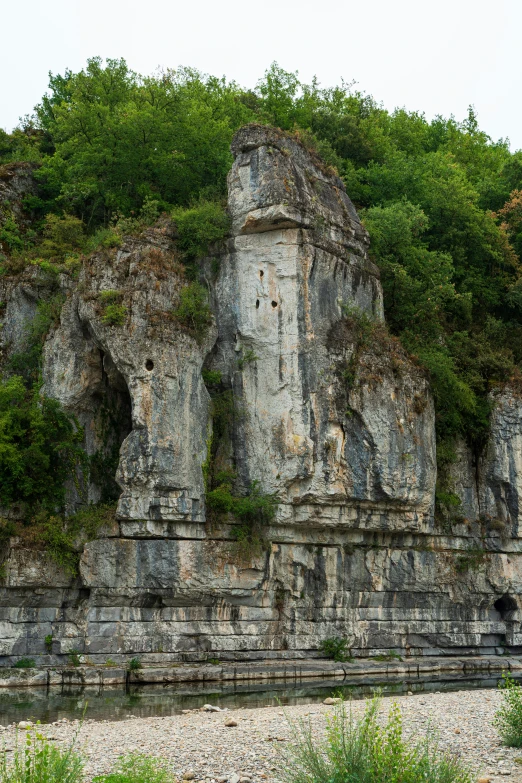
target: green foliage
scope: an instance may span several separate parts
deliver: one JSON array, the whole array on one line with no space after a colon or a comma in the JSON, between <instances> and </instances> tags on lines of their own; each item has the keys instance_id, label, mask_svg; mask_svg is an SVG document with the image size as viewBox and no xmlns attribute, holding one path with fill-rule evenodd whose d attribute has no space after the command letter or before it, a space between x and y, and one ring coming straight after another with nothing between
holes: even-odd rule
<instances>
[{"instance_id":1,"label":"green foliage","mask_svg":"<svg viewBox=\"0 0 522 783\"><path fill-rule=\"evenodd\" d=\"M473 777L471 771L459 759L439 750L433 740L426 738L415 743L404 740L401 711L397 704L393 704L384 725L378 716L380 703L376 698L367 705L363 718L357 720L342 702L327 719L325 740L315 741L312 736L311 725L301 722L292 726L293 742L278 770L281 780L287 783L472 783Z\"/></svg>"},{"instance_id":2,"label":"green foliage","mask_svg":"<svg viewBox=\"0 0 522 783\"><path fill-rule=\"evenodd\" d=\"M336 637L331 637L321 641L319 648L325 657L329 658L335 661L342 662L353 660L348 649L348 641L346 638Z\"/></svg>"},{"instance_id":3,"label":"green foliage","mask_svg":"<svg viewBox=\"0 0 522 783\"><path fill-rule=\"evenodd\" d=\"M13 215L9 215L3 219L0 211L0 250L11 251L19 250L23 249L24 243L20 230Z\"/></svg>"},{"instance_id":4,"label":"green foliage","mask_svg":"<svg viewBox=\"0 0 522 783\"><path fill-rule=\"evenodd\" d=\"M119 760L114 771L106 775L99 776L93 779L93 783L175 783L175 778L168 768L165 761L148 757L135 753L123 757Z\"/></svg>"},{"instance_id":5,"label":"green foliage","mask_svg":"<svg viewBox=\"0 0 522 783\"><path fill-rule=\"evenodd\" d=\"M95 231L96 232L86 240L85 247L85 252L92 252L102 248L108 248L119 247L122 243L122 238L116 227L110 226L112 227L101 227Z\"/></svg>"},{"instance_id":6,"label":"green foliage","mask_svg":"<svg viewBox=\"0 0 522 783\"><path fill-rule=\"evenodd\" d=\"M451 528L452 524L462 522L463 518L460 512L461 504L460 498L454 492L443 490L444 482L439 471L437 490L435 494L435 518L442 526L447 533L451 533Z\"/></svg>"},{"instance_id":7,"label":"green foliage","mask_svg":"<svg viewBox=\"0 0 522 783\"><path fill-rule=\"evenodd\" d=\"M464 573L469 570L476 571L487 561L487 554L484 549L477 547L472 547L463 554L456 556L455 568L460 573Z\"/></svg>"},{"instance_id":8,"label":"green foliage","mask_svg":"<svg viewBox=\"0 0 522 783\"><path fill-rule=\"evenodd\" d=\"M83 783L83 763L81 758L74 750L74 740L66 749L58 748L50 743L35 729L27 734L21 743L17 733L15 737L15 744L12 754L2 753L0 761L0 783Z\"/></svg>"},{"instance_id":9,"label":"green foliage","mask_svg":"<svg viewBox=\"0 0 522 783\"><path fill-rule=\"evenodd\" d=\"M101 320L105 324L111 326L122 326L126 321L128 312L126 306L122 304L110 304L105 307Z\"/></svg>"},{"instance_id":10,"label":"green foliage","mask_svg":"<svg viewBox=\"0 0 522 783\"><path fill-rule=\"evenodd\" d=\"M109 289L110 290L104 290L99 293L99 298L102 308L102 312L101 319L104 324L111 326L123 326L126 320L128 312L126 306L120 302L124 296L121 291Z\"/></svg>"},{"instance_id":11,"label":"green foliage","mask_svg":"<svg viewBox=\"0 0 522 783\"><path fill-rule=\"evenodd\" d=\"M64 501L64 484L67 479L75 476L77 467L85 462L85 456L80 446L84 434L74 418L63 411L57 401L40 395L37 387L28 390L20 376L13 376L0 383L0 503L7 507L16 502L26 503L29 508L43 507L52 510Z\"/></svg>"},{"instance_id":12,"label":"green foliage","mask_svg":"<svg viewBox=\"0 0 522 783\"><path fill-rule=\"evenodd\" d=\"M519 683L514 680L510 673L503 675L502 682L499 682L499 687L502 697L501 704L495 715L494 724L500 735L503 744L512 747L522 747L522 688Z\"/></svg>"},{"instance_id":13,"label":"green foliage","mask_svg":"<svg viewBox=\"0 0 522 783\"><path fill-rule=\"evenodd\" d=\"M67 655L69 662L72 666L77 667L81 665L81 654L76 648L67 653Z\"/></svg>"},{"instance_id":14,"label":"green foliage","mask_svg":"<svg viewBox=\"0 0 522 783\"><path fill-rule=\"evenodd\" d=\"M228 234L230 223L229 218L221 203L210 201L202 201L196 205L189 208L178 207L172 211L172 217L177 227L177 246L185 259L192 260L206 254L211 243L224 239Z\"/></svg>"},{"instance_id":15,"label":"green foliage","mask_svg":"<svg viewBox=\"0 0 522 783\"><path fill-rule=\"evenodd\" d=\"M85 227L82 220L72 215L67 215L59 216L55 214L49 214L45 217L43 231L43 240L38 248L39 254L45 258L65 259L69 256L76 254L83 248L84 242L84 231Z\"/></svg>"},{"instance_id":16,"label":"green foliage","mask_svg":"<svg viewBox=\"0 0 522 783\"><path fill-rule=\"evenodd\" d=\"M53 638L52 634L49 634L45 636L44 641L45 646L47 654L52 654Z\"/></svg>"},{"instance_id":17,"label":"green foliage","mask_svg":"<svg viewBox=\"0 0 522 783\"><path fill-rule=\"evenodd\" d=\"M54 561L68 573L73 576L77 575L81 550L86 542L96 538L100 528L113 522L115 517L115 506L111 504L93 504L82 508L74 514L66 518L58 515L42 512L34 517L30 522L30 534L34 543L43 547Z\"/></svg>"},{"instance_id":18,"label":"green foliage","mask_svg":"<svg viewBox=\"0 0 522 783\"><path fill-rule=\"evenodd\" d=\"M30 388L39 381L41 366L43 346L48 333L52 326L59 321L64 299L61 293L56 293L49 299L39 301L34 318L26 328L26 334L22 350L12 353L6 365L8 372L22 377L27 387Z\"/></svg>"},{"instance_id":19,"label":"green foliage","mask_svg":"<svg viewBox=\"0 0 522 783\"><path fill-rule=\"evenodd\" d=\"M121 300L122 296L122 292L112 289L100 291L99 296L100 301L104 307L109 304L113 304L117 303Z\"/></svg>"},{"instance_id":20,"label":"green foliage","mask_svg":"<svg viewBox=\"0 0 522 783\"><path fill-rule=\"evenodd\" d=\"M221 382L222 375L220 371L215 371L203 369L202 371L202 375L205 385L210 386L218 386Z\"/></svg>"},{"instance_id":21,"label":"green foliage","mask_svg":"<svg viewBox=\"0 0 522 783\"><path fill-rule=\"evenodd\" d=\"M164 204L188 204L197 198L224 192L226 176L232 160L229 146L234 130L248 120L252 113L238 99L241 92L237 86L190 69L169 70L152 77L142 77L130 70L124 60L107 60L105 65L100 58L92 58L84 70L75 74L69 71L50 78L50 90L36 110L38 124L53 147L53 153L45 158L38 175L63 209L88 216L88 224L103 224L108 212L130 213L139 210L146 197L154 197Z\"/></svg>"},{"instance_id":22,"label":"green foliage","mask_svg":"<svg viewBox=\"0 0 522 783\"><path fill-rule=\"evenodd\" d=\"M196 282L192 282L182 288L180 292L180 302L177 308L173 309L173 315L179 323L186 327L193 335L198 342L202 342L204 336L212 322L212 312L208 302L208 294L206 288Z\"/></svg>"},{"instance_id":23,"label":"green foliage","mask_svg":"<svg viewBox=\"0 0 522 783\"><path fill-rule=\"evenodd\" d=\"M391 650L386 653L373 656L372 657L373 660L381 661L385 662L397 660L398 661L402 661L402 657L395 651Z\"/></svg>"},{"instance_id":24,"label":"green foliage","mask_svg":"<svg viewBox=\"0 0 522 783\"><path fill-rule=\"evenodd\" d=\"M247 349L237 361L238 369L243 370L245 366L246 366L258 360L259 358L255 353L252 348Z\"/></svg>"},{"instance_id":25,"label":"green foliage","mask_svg":"<svg viewBox=\"0 0 522 783\"><path fill-rule=\"evenodd\" d=\"M142 666L141 662L139 658L133 657L135 658L130 659L128 666L129 671L136 671L142 668Z\"/></svg>"},{"instance_id":26,"label":"green foliage","mask_svg":"<svg viewBox=\"0 0 522 783\"><path fill-rule=\"evenodd\" d=\"M360 361L363 353L369 346L371 342L377 326L377 322L366 313L358 308L351 307L347 305L343 305L342 309L345 322L349 329L351 337L353 341L353 349L350 357L341 371L343 380L348 391L350 391L354 388Z\"/></svg>"},{"instance_id":27,"label":"green foliage","mask_svg":"<svg viewBox=\"0 0 522 783\"><path fill-rule=\"evenodd\" d=\"M233 483L236 475L228 470L216 474L214 478L215 487L206 493L206 503L210 511L220 516L231 514L239 523L232 526L231 533L235 541L234 553L240 558L248 558L259 554L267 546L264 537L264 530L274 520L279 502L278 496L274 493L263 493L257 480L253 481L246 494L240 496L233 493Z\"/></svg>"},{"instance_id":28,"label":"green foliage","mask_svg":"<svg viewBox=\"0 0 522 783\"><path fill-rule=\"evenodd\" d=\"M14 668L34 668L36 665L34 659L26 657L22 657L14 664Z\"/></svg>"}]
</instances>

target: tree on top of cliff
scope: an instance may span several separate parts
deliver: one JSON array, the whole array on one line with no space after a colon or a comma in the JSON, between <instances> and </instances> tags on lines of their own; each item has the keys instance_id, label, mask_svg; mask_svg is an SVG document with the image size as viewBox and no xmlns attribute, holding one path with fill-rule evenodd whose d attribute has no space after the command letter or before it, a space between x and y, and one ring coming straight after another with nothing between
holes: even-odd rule
<instances>
[{"instance_id":1,"label":"tree on top of cliff","mask_svg":"<svg viewBox=\"0 0 522 783\"><path fill-rule=\"evenodd\" d=\"M36 109L38 125L43 130L50 154L44 156L39 176L45 181L58 206L81 215L89 226L105 221L114 212L128 214L139 209L147 197L156 197L164 204L187 204L200 196L220 195L232 160L229 147L233 130L249 118L248 110L236 99L239 89L221 79L205 77L190 69L167 71L145 79L130 70L124 60L108 60L104 68L100 58L92 58L82 72L50 77L50 91Z\"/></svg>"},{"instance_id":2,"label":"tree on top of cliff","mask_svg":"<svg viewBox=\"0 0 522 783\"><path fill-rule=\"evenodd\" d=\"M438 438L449 440L461 433L478 443L488 428L488 391L510 378L522 361L522 286L520 270L522 247L519 206L522 183L522 151L511 154L507 140L493 141L481 130L472 107L463 121L438 117L429 122L423 114L401 108L391 112L347 82L325 90L316 81L303 85L296 74L273 64L255 88L246 91L234 83L184 68L143 77L130 70L125 61L93 58L81 72L50 76L49 92L20 130L0 136L0 161L38 158L41 164L38 174L42 187L39 205L33 197L31 208L75 214L83 220L89 233L108 223L115 214L135 215L150 198L162 208L186 207L223 196L231 160L229 147L234 131L247 122L270 123L299 134L338 170L371 235L373 258L382 270L385 309L390 328L430 371L436 401Z\"/></svg>"}]
</instances>

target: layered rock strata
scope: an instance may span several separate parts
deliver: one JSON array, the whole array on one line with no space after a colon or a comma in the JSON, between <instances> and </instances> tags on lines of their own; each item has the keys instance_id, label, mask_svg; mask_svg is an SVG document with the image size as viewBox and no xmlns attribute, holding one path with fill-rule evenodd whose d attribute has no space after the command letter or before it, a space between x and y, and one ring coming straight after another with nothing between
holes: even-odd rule
<instances>
[{"instance_id":1,"label":"layered rock strata","mask_svg":"<svg viewBox=\"0 0 522 783\"><path fill-rule=\"evenodd\" d=\"M403 655L493 652L521 644L519 603L522 592L522 558L518 529L522 404L515 392L502 392L493 411L490 444L477 458L461 443L449 483L462 500L459 517L441 522L435 513L436 459L434 409L426 375L385 332L379 274L368 255L369 239L340 180L296 140L270 128L250 125L237 133L232 146L235 161L229 176L230 238L200 264L201 284L208 288L214 322L199 335L174 315L188 277L177 256L175 228L166 220L116 249L96 253L84 262L78 280L62 275L59 282L64 301L59 324L50 332L44 348L43 391L76 415L85 430L85 451L103 462L120 449L116 477L120 490L116 521L82 549L79 577L71 578L54 566L45 553L31 551L12 539L4 551L4 585L0 590L0 654L6 664L22 654L52 663L75 649L97 663L137 656L148 662L310 657L328 637L344 638L355 657L395 650ZM210 518L204 497L218 468L235 473L233 492L245 495L254 485L279 497L276 516L263 532L266 545L238 556L232 517ZM3 356L9 354L47 289L34 271L15 279L0 278L1 300L6 302L2 333ZM103 497L102 477L94 475L83 493L70 486L69 511ZM230 406L226 427L218 426L219 401ZM107 301L118 305L118 319L107 318ZM52 653L48 654L44 639L52 636ZM203 377L220 379L206 388Z\"/></svg>"}]
</instances>

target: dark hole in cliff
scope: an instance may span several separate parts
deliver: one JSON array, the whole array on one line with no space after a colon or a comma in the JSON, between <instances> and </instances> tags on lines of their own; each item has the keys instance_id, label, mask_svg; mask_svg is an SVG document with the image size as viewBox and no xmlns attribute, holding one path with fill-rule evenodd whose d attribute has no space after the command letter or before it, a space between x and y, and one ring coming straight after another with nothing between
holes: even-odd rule
<instances>
[{"instance_id":1,"label":"dark hole in cliff","mask_svg":"<svg viewBox=\"0 0 522 783\"><path fill-rule=\"evenodd\" d=\"M151 371L154 369L154 364L152 360L148 359L146 362L145 366L146 370L150 372Z\"/></svg>"},{"instance_id":2,"label":"dark hole in cliff","mask_svg":"<svg viewBox=\"0 0 522 783\"><path fill-rule=\"evenodd\" d=\"M90 483L94 492L92 492L93 499L108 503L118 500L121 490L115 479L119 461L120 447L132 430L132 406L130 394L124 377L116 367L109 354L100 350L101 371L102 381L98 388L93 400L94 417L91 437L93 442L87 444L90 455Z\"/></svg>"},{"instance_id":3,"label":"dark hole in cliff","mask_svg":"<svg viewBox=\"0 0 522 783\"><path fill-rule=\"evenodd\" d=\"M257 299L256 302L256 309L258 309L260 304L259 299Z\"/></svg>"},{"instance_id":4,"label":"dark hole in cliff","mask_svg":"<svg viewBox=\"0 0 522 783\"><path fill-rule=\"evenodd\" d=\"M139 604L142 608L151 609L158 608L162 608L164 605L162 595L150 592L146 592L139 600Z\"/></svg>"},{"instance_id":5,"label":"dark hole in cliff","mask_svg":"<svg viewBox=\"0 0 522 783\"><path fill-rule=\"evenodd\" d=\"M90 597L91 592L90 588L81 587L77 590L73 590L68 594L63 603L63 608L69 608L78 609L88 601Z\"/></svg>"},{"instance_id":6,"label":"dark hole in cliff","mask_svg":"<svg viewBox=\"0 0 522 783\"><path fill-rule=\"evenodd\" d=\"M494 602L494 607L499 613L502 620L509 620L511 612L514 612L517 608L517 604L515 599L509 595L505 594Z\"/></svg>"},{"instance_id":7,"label":"dark hole in cliff","mask_svg":"<svg viewBox=\"0 0 522 783\"><path fill-rule=\"evenodd\" d=\"M277 306L277 302L273 301L272 300L272 304L271 302L273 308L276 308Z\"/></svg>"},{"instance_id":8,"label":"dark hole in cliff","mask_svg":"<svg viewBox=\"0 0 522 783\"><path fill-rule=\"evenodd\" d=\"M260 278L262 278L264 275L264 271L262 270L259 271Z\"/></svg>"}]
</instances>

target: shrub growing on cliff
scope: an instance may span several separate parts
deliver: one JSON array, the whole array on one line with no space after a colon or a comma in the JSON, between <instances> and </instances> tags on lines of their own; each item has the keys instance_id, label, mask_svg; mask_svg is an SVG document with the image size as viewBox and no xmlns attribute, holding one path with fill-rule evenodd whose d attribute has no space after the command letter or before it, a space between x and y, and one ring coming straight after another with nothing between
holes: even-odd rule
<instances>
[{"instance_id":1,"label":"shrub growing on cliff","mask_svg":"<svg viewBox=\"0 0 522 783\"><path fill-rule=\"evenodd\" d=\"M57 401L40 395L36 387L28 391L19 375L0 382L0 503L8 508L13 502L26 503L30 508L39 505L52 510L64 500L64 482L75 474L76 468L85 462L85 455L80 447L83 437L83 432L76 420L62 409Z\"/></svg>"},{"instance_id":2,"label":"shrub growing on cliff","mask_svg":"<svg viewBox=\"0 0 522 783\"><path fill-rule=\"evenodd\" d=\"M173 315L179 323L186 327L194 336L198 342L201 342L207 330L212 322L212 312L208 303L208 295L207 291L203 286L196 282L192 282L181 289L180 296L180 302L177 308L173 309Z\"/></svg>"},{"instance_id":3,"label":"shrub growing on cliff","mask_svg":"<svg viewBox=\"0 0 522 783\"><path fill-rule=\"evenodd\" d=\"M172 211L172 217L176 225L178 234L177 241L177 246L187 260L191 260L205 255L211 243L221 240L226 236L229 230L230 221L226 211L220 202L204 201L190 208L177 208Z\"/></svg>"},{"instance_id":4,"label":"shrub growing on cliff","mask_svg":"<svg viewBox=\"0 0 522 783\"><path fill-rule=\"evenodd\" d=\"M406 741L403 736L401 711L397 704L393 704L383 726L378 718L380 702L376 698L367 705L363 718L356 720L342 702L327 719L325 740L315 740L312 735L311 725L304 722L292 725L293 743L284 754L284 760L279 769L279 774L284 783L472 783L473 778L470 770L457 758L438 750L437 745L427 738L414 744Z\"/></svg>"},{"instance_id":5,"label":"shrub growing on cliff","mask_svg":"<svg viewBox=\"0 0 522 783\"><path fill-rule=\"evenodd\" d=\"M45 219L43 231L44 238L38 249L39 254L46 258L62 259L72 254L76 254L84 247L85 237L84 233L85 227L83 221L73 215L67 215L59 216L55 214L48 214Z\"/></svg>"},{"instance_id":6,"label":"shrub growing on cliff","mask_svg":"<svg viewBox=\"0 0 522 783\"><path fill-rule=\"evenodd\" d=\"M501 704L495 715L494 723L504 744L511 747L522 747L522 688L519 683L515 681L511 675L504 675L499 685L502 697Z\"/></svg>"},{"instance_id":7,"label":"shrub growing on cliff","mask_svg":"<svg viewBox=\"0 0 522 783\"><path fill-rule=\"evenodd\" d=\"M60 315L64 300L62 293L56 293L48 299L43 299L38 303L34 317L27 325L25 338L20 350L11 354L6 367L9 373L21 376L29 389L39 382L41 368L43 345L51 327L59 322Z\"/></svg>"},{"instance_id":8,"label":"shrub growing on cliff","mask_svg":"<svg viewBox=\"0 0 522 783\"><path fill-rule=\"evenodd\" d=\"M114 326L122 326L125 322L127 318L127 308L122 304L108 304L105 308L101 320L105 325Z\"/></svg>"},{"instance_id":9,"label":"shrub growing on cliff","mask_svg":"<svg viewBox=\"0 0 522 783\"><path fill-rule=\"evenodd\" d=\"M240 559L258 555L266 545L264 534L266 527L274 520L279 501L278 495L271 493L263 493L258 480L253 481L246 495L241 496L233 494L232 487L236 475L229 471L223 471L215 476L214 480L217 486L206 493L206 501L210 514L225 515L230 514L238 522L231 528L231 534L235 541L234 553Z\"/></svg>"},{"instance_id":10,"label":"shrub growing on cliff","mask_svg":"<svg viewBox=\"0 0 522 783\"><path fill-rule=\"evenodd\" d=\"M27 668L33 668L36 666L34 658L23 657L14 663L14 668L18 668L22 669Z\"/></svg>"},{"instance_id":11,"label":"shrub growing on cliff","mask_svg":"<svg viewBox=\"0 0 522 783\"><path fill-rule=\"evenodd\" d=\"M44 548L53 561L72 576L77 576L81 550L86 542L95 538L101 527L113 523L115 516L115 506L111 504L92 504L67 517L42 511L33 516L28 526L17 531L26 545Z\"/></svg>"},{"instance_id":12,"label":"shrub growing on cliff","mask_svg":"<svg viewBox=\"0 0 522 783\"><path fill-rule=\"evenodd\" d=\"M324 655L326 657L338 662L344 662L352 660L348 646L348 641L346 638L336 637L331 637L321 641L319 648Z\"/></svg>"}]
</instances>

